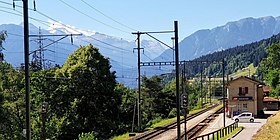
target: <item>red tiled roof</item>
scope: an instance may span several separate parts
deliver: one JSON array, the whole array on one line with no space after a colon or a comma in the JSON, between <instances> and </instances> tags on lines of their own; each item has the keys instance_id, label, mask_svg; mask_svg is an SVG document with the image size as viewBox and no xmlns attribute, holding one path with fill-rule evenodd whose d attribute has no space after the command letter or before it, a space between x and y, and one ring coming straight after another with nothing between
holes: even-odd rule
<instances>
[{"instance_id":1,"label":"red tiled roof","mask_svg":"<svg viewBox=\"0 0 280 140\"><path fill-rule=\"evenodd\" d=\"M279 101L277 99L270 97L264 97L263 101L265 102L269 102L273 101L274 102Z\"/></svg>"},{"instance_id":2,"label":"red tiled roof","mask_svg":"<svg viewBox=\"0 0 280 140\"><path fill-rule=\"evenodd\" d=\"M263 86L263 90L264 92L268 92L273 88L270 86Z\"/></svg>"}]
</instances>

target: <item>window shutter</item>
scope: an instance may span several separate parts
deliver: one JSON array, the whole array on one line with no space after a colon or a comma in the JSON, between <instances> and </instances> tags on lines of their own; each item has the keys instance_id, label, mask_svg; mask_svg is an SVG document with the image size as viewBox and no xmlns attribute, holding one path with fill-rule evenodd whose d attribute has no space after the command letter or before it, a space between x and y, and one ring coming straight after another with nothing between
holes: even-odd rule
<instances>
[{"instance_id":1,"label":"window shutter","mask_svg":"<svg viewBox=\"0 0 280 140\"><path fill-rule=\"evenodd\" d=\"M239 94L242 94L242 87L239 87Z\"/></svg>"},{"instance_id":2,"label":"window shutter","mask_svg":"<svg viewBox=\"0 0 280 140\"><path fill-rule=\"evenodd\" d=\"M248 87L245 87L245 94L248 94Z\"/></svg>"}]
</instances>

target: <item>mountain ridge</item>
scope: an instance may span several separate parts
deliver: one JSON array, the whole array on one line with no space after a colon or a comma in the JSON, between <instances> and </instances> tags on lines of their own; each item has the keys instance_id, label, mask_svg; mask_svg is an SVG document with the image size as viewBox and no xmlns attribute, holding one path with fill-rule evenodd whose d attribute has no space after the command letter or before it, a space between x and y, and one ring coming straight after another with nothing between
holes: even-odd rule
<instances>
[{"instance_id":1,"label":"mountain ridge","mask_svg":"<svg viewBox=\"0 0 280 140\"><path fill-rule=\"evenodd\" d=\"M220 50L234 47L239 45L243 45L266 38L279 33L280 31L280 16L277 17L267 16L266 17L254 18L250 17L241 19L237 21L233 21L229 22L224 25L215 27L216 28L199 30L188 36L183 39L179 44L179 56L181 60L190 60L207 54L213 52ZM158 57L153 61L164 61L160 58L164 55L172 55L172 50L167 50Z\"/></svg>"}]
</instances>

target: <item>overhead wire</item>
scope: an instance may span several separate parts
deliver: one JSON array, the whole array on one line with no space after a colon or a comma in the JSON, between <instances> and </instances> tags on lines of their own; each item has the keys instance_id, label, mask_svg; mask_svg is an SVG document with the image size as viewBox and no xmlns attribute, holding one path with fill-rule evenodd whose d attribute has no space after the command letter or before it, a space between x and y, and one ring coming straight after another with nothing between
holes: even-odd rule
<instances>
[{"instance_id":1,"label":"overhead wire","mask_svg":"<svg viewBox=\"0 0 280 140\"><path fill-rule=\"evenodd\" d=\"M75 31L79 33L83 33L74 28L68 26L62 23L61 23L53 18L39 11L38 10L34 11L35 10L30 8L28 9L34 12L36 12L41 15L49 19L50 19L55 22L59 23L64 27L68 29L74 30ZM128 50L127 50L120 47L115 46L95 38L91 36L87 36L90 38L91 38L96 41L112 47L125 51L130 52L132 51ZM43 22L44 25L49 26L50 23L51 25L51 22L49 22L37 19L30 16L29 17L29 18L38 22L42 22L41 23ZM9 5L13 5L11 4L6 2L0 1L0 3L3 3ZM21 15L10 12L7 11L8 13L17 15L18 16L23 16ZM18 7L23 8L22 6L16 5L14 6ZM20 13L22 14L21 11ZM0 10L1 12L1 8ZM19 12L18 10L17 12Z\"/></svg>"},{"instance_id":2,"label":"overhead wire","mask_svg":"<svg viewBox=\"0 0 280 140\"><path fill-rule=\"evenodd\" d=\"M97 12L109 19L115 22L116 23L117 23L122 26L132 30L137 31L137 30L130 27L114 19L109 16L108 16L99 10L88 3L83 0L81 0L82 2Z\"/></svg>"},{"instance_id":3,"label":"overhead wire","mask_svg":"<svg viewBox=\"0 0 280 140\"><path fill-rule=\"evenodd\" d=\"M112 45L103 41L97 39L90 36L90 38L91 38L96 41L112 47L117 48L123 51L129 51L122 48ZM85 14L79 10L73 7L65 2L61 0L58 1L60 1L73 9L80 13L85 15L85 16L89 17L89 15ZM37 10L36 11L36 12L54 21L59 22L50 17ZM48 22L41 20L30 17L30 19L34 19L33 20L43 23L41 22L45 23L50 24L50 22ZM69 28L76 31L81 32L73 28L71 28L66 25L64 25L64 27ZM22 16L23 15L12 13L13 12L4 11L10 13L10 14L14 14L18 16ZM101 14L107 17L107 18L111 18L110 17L105 15L106 14L102 14L102 12L98 10L100 14ZM145 56L147 57L151 60L153 59L149 58L146 54ZM82 0L85 4L87 2L85 2ZM28 9L31 10L33 11L33 9ZM154 37L150 36L151 37L155 39ZM0 2L3 3L1 0ZM94 7L90 7L93 8L94 10ZM129 28L131 27L126 26ZM17 6L20 7L22 6ZM158 41L157 38L156 40ZM165 45L167 46L166 43ZM96 8L95 10L97 10ZM114 20L113 18L112 20ZM129 52L131 52L130 50ZM91 18L92 20L92 17Z\"/></svg>"},{"instance_id":4,"label":"overhead wire","mask_svg":"<svg viewBox=\"0 0 280 140\"><path fill-rule=\"evenodd\" d=\"M161 56L161 55L157 57L160 57L165 60L167 61L171 61L167 58L171 57L166 55L168 54L163 53L166 57ZM148 52L158 55L158 53L157 53L151 49L147 49ZM161 46L160 44L159 46ZM145 45L144 47L146 47Z\"/></svg>"},{"instance_id":5,"label":"overhead wire","mask_svg":"<svg viewBox=\"0 0 280 140\"><path fill-rule=\"evenodd\" d=\"M130 51L125 49L111 44L105 42L95 38L91 36L86 36L96 41L101 43L112 47L115 48L119 49L123 51L132 52ZM62 23L59 24L64 25L62 26L75 31L78 33L83 33L74 28L68 26ZM42 15L54 21L60 23L58 21L52 18L41 12L40 13L37 9L36 13L37 12Z\"/></svg>"},{"instance_id":6,"label":"overhead wire","mask_svg":"<svg viewBox=\"0 0 280 140\"><path fill-rule=\"evenodd\" d=\"M62 0L58 0L61 2L71 8L83 15L95 21L96 22L97 22L113 29L118 30L125 33L129 33L129 34L132 32L128 32L118 28L112 26L96 19L97 18L94 18L91 16L81 11L73 6L72 6L64 1Z\"/></svg>"}]
</instances>

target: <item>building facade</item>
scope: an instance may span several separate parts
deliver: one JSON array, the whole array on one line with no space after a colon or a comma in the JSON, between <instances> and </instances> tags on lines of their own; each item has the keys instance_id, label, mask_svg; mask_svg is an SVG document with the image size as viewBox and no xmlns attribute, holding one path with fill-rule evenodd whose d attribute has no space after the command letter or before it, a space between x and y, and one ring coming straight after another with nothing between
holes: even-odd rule
<instances>
[{"instance_id":1,"label":"building facade","mask_svg":"<svg viewBox=\"0 0 280 140\"><path fill-rule=\"evenodd\" d=\"M242 76L229 80L226 86L227 90L227 99L228 99L227 103L227 107L226 112L227 110L227 115L230 117L237 115L243 112L250 112L257 116L260 111L263 110L263 92L261 83L258 81L245 76Z\"/></svg>"},{"instance_id":2,"label":"building facade","mask_svg":"<svg viewBox=\"0 0 280 140\"><path fill-rule=\"evenodd\" d=\"M263 105L265 110L269 110L278 111L279 109L279 100L275 99L271 97L264 97L263 101Z\"/></svg>"}]
</instances>

